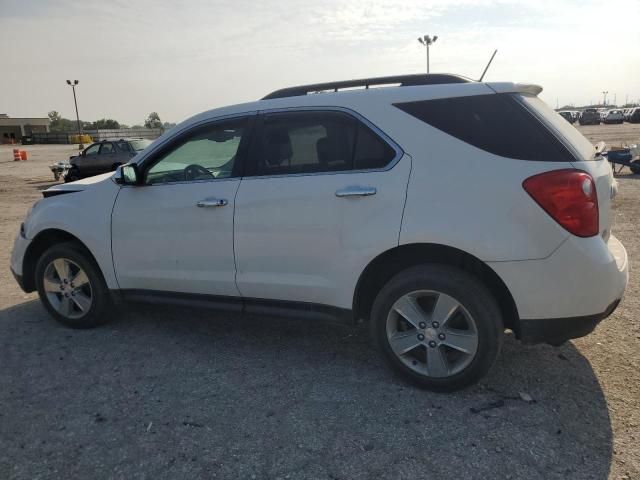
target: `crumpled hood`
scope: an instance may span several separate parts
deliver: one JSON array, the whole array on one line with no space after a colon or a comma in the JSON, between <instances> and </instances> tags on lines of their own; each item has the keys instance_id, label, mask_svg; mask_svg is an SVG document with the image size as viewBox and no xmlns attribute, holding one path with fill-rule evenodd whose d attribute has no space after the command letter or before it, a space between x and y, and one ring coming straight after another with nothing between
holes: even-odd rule
<instances>
[{"instance_id":1,"label":"crumpled hood","mask_svg":"<svg viewBox=\"0 0 640 480\"><path fill-rule=\"evenodd\" d=\"M59 192L72 192L83 191L92 186L93 185L107 181L114 175L114 172L108 172L106 173L86 178L72 182L55 185L44 191L43 194L46 198L48 192L50 196L57 194Z\"/></svg>"}]
</instances>

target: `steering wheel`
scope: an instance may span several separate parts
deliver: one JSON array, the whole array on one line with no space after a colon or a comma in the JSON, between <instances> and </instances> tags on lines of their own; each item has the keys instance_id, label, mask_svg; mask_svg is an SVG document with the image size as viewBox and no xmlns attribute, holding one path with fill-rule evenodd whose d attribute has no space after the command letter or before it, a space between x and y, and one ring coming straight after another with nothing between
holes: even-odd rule
<instances>
[{"instance_id":1,"label":"steering wheel","mask_svg":"<svg viewBox=\"0 0 640 480\"><path fill-rule=\"evenodd\" d=\"M209 178L214 178L214 175L208 170L200 165L196 164L191 164L184 169L184 176L186 181L199 180Z\"/></svg>"}]
</instances>

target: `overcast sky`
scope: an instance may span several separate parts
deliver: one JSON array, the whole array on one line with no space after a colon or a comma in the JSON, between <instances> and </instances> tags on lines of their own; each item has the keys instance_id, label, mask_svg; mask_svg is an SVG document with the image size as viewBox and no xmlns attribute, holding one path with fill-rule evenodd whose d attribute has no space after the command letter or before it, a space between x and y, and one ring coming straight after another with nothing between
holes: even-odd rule
<instances>
[{"instance_id":1,"label":"overcast sky","mask_svg":"<svg viewBox=\"0 0 640 480\"><path fill-rule=\"evenodd\" d=\"M4 46L0 68L0 111L13 116L45 116L49 110L58 110L64 117L74 118L71 90L64 80L79 79L78 98L81 119L113 118L127 124L142 123L148 113L156 110L164 121L178 122L198 112L222 105L254 100L278 88L305 83L425 71L425 51L416 38L423 33L440 36L431 51L431 70L478 77L494 48L500 50L485 80L533 82L545 87L541 97L553 106L572 103L581 104L602 99L602 90L609 90L609 100L640 99L640 0L591 1L587 0L400 0L256 1L73 0L0 0L0 45Z\"/></svg>"}]
</instances>

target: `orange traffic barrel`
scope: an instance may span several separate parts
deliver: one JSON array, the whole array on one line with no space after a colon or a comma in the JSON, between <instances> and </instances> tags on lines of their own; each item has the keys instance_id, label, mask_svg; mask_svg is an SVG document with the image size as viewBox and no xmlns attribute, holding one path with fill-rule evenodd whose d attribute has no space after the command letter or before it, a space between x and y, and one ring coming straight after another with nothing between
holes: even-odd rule
<instances>
[{"instance_id":1,"label":"orange traffic barrel","mask_svg":"<svg viewBox=\"0 0 640 480\"><path fill-rule=\"evenodd\" d=\"M20 150L20 159L24 161L25 161L29 158L28 157L27 151L23 150Z\"/></svg>"},{"instance_id":2,"label":"orange traffic barrel","mask_svg":"<svg viewBox=\"0 0 640 480\"><path fill-rule=\"evenodd\" d=\"M20 150L18 149L13 149L14 162L15 161L20 161L21 159Z\"/></svg>"}]
</instances>

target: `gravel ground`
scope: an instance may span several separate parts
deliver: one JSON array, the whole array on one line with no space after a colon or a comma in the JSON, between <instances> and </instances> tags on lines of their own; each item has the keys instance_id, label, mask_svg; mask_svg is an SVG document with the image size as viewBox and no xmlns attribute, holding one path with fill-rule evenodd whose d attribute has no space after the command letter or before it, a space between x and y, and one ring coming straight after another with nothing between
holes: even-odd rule
<instances>
[{"instance_id":1,"label":"gravel ground","mask_svg":"<svg viewBox=\"0 0 640 480\"><path fill-rule=\"evenodd\" d=\"M72 331L52 322L33 294L22 294L7 269L12 241L27 208L54 179L45 166L72 153L70 146L29 146L30 161L12 163L10 148L0 146L0 265L0 365L0 478L317 478L336 479L405 478L640 479L640 327L637 320L640 273L632 268L629 289L619 309L591 335L556 348L545 345L523 346L509 336L497 363L483 383L456 394L434 394L411 387L393 376L370 347L365 330L268 318L242 318L208 311L132 306L113 312L113 323L92 331ZM637 223L640 213L640 176L621 175L614 232L624 242L632 259L640 254ZM600 127L609 141L640 141L640 125ZM598 129L587 127L589 138L598 137ZM618 128L619 136L610 139L612 128Z\"/></svg>"}]
</instances>

